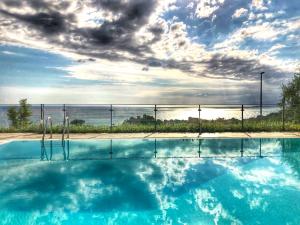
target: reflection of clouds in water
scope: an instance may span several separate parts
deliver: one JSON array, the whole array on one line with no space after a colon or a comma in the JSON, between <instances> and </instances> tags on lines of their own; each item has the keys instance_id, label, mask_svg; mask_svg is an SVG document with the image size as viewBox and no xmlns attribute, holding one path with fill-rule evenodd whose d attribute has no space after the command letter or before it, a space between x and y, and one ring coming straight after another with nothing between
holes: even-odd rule
<instances>
[{"instance_id":1,"label":"reflection of clouds in water","mask_svg":"<svg viewBox=\"0 0 300 225\"><path fill-rule=\"evenodd\" d=\"M190 224L205 220L209 224L221 224L227 222L238 224L249 219L240 215L260 214L264 210L276 218L276 208L271 208L279 197L286 196L289 202L293 192L299 194L299 181L291 167L286 163L282 164L282 158L194 159L179 158L175 159L163 159L147 158L145 159L109 160L83 160L64 162L11 161L0 165L1 170L0 177L1 184L0 193L0 208L20 213L30 214L38 220L49 219L58 224L62 221L73 219L74 223L80 223L76 217L81 216L85 218L89 215L93 215L92 221L101 221L106 224L127 223L131 221L142 223L152 222L161 223L186 223ZM122 141L114 143L114 156L139 156L153 154L154 149L153 140L131 142ZM160 140L158 144L158 151L166 155L190 154L198 151L197 141ZM89 155L96 157L100 150L108 153L109 147L106 142L102 143L79 143L73 142L71 146L71 153L73 157L84 158ZM239 141L222 140L217 144L210 140L205 140L205 146L210 146L218 152L221 148L224 152L239 148ZM300 209L296 204L295 212L286 212L285 219ZM269 146L278 146L278 140L271 144L264 141ZM0 210L0 218L8 218L9 214L2 215ZM288 202L282 201L279 206L285 206ZM26 218L28 223L33 220Z\"/></svg>"},{"instance_id":2,"label":"reflection of clouds in water","mask_svg":"<svg viewBox=\"0 0 300 225\"><path fill-rule=\"evenodd\" d=\"M222 218L222 222L223 224L226 220L227 224L228 222L232 224L242 224L239 220L235 218L222 206L221 202L219 202L217 198L212 196L211 193L213 193L215 189L210 188L209 190L203 189L199 189L195 191L195 200L200 210L205 213L212 216L214 224L219 224L220 222L221 217Z\"/></svg>"},{"instance_id":3,"label":"reflection of clouds in water","mask_svg":"<svg viewBox=\"0 0 300 225\"><path fill-rule=\"evenodd\" d=\"M74 163L77 167L73 173L73 162L65 166L63 162L45 166L41 165L30 169L24 170L24 173L20 176L6 178L7 183L1 187L1 195L7 196L0 201L2 206L14 210L26 210L30 209L39 210L44 210L48 208L60 208L63 206L67 210L72 210L75 208L68 205L78 205L80 211L108 211L114 209L134 210L139 209L152 209L156 207L156 201L148 190L147 183L141 181L135 172L136 163L120 163L116 166L110 162L81 162ZM106 194L97 193L102 190ZM67 167L63 171L62 167ZM143 198L143 201L138 200ZM107 190L111 187L110 191Z\"/></svg>"}]
</instances>

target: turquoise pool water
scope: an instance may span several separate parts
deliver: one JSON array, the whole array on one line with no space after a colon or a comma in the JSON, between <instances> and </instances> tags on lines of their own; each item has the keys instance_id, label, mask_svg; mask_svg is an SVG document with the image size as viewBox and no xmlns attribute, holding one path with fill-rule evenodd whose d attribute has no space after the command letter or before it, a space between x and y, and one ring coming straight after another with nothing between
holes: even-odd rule
<instances>
[{"instance_id":1,"label":"turquoise pool water","mask_svg":"<svg viewBox=\"0 0 300 225\"><path fill-rule=\"evenodd\" d=\"M38 141L17 141L0 145L0 224L26 225L45 224L83 225L94 224L247 224L300 225L300 139L184 139L137 139L133 140L82 140L65 142L55 141L42 143Z\"/></svg>"}]
</instances>

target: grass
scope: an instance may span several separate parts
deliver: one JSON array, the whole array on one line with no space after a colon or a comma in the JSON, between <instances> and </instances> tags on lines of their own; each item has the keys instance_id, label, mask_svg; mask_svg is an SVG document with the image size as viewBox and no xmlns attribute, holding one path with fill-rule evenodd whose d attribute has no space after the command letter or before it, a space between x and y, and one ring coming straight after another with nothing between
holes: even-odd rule
<instances>
[{"instance_id":1,"label":"grass","mask_svg":"<svg viewBox=\"0 0 300 225\"><path fill-rule=\"evenodd\" d=\"M155 126L153 123L147 124L138 123L134 124L124 123L119 125L113 126L112 131L109 126L78 125L70 125L70 133L127 133L150 132L199 132L199 123L184 121L180 121L166 122L167 121L157 124L157 128L155 131ZM244 121L244 128L242 128L241 121L237 120L224 120L202 121L201 126L201 132L263 132L261 131L270 132L283 131L282 122L280 121L268 120L250 119ZM24 128L0 128L0 132L4 133L11 133L20 132L25 133L29 132L34 133L42 133L42 128L38 125L31 125ZM291 121L285 122L285 131L300 131L300 124ZM62 133L62 125L57 125L53 126L52 133Z\"/></svg>"}]
</instances>

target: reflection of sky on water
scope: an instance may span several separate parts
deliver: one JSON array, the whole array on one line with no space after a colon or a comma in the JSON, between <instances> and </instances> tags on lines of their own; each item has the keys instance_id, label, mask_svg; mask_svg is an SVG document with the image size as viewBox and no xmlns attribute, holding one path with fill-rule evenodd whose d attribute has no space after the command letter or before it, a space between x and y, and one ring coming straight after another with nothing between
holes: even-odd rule
<instances>
[{"instance_id":1,"label":"reflection of sky on water","mask_svg":"<svg viewBox=\"0 0 300 225\"><path fill-rule=\"evenodd\" d=\"M248 151L250 156L259 156L260 139L245 139L241 145L241 139L205 139L200 142L201 158L198 158L199 140L158 140L150 139L148 140L136 140L70 141L69 146L69 160L64 162L64 156L60 142L53 142L53 161L41 160L41 143L36 141L14 142L0 146L0 219L3 224L136 224L283 224L296 224L300 219L300 160L299 155L300 139L261 139L261 157L246 157ZM45 144L49 160L50 143ZM246 156L240 158L242 146ZM156 148L157 159L154 154ZM16 159L18 155L22 159Z\"/></svg>"}]
</instances>

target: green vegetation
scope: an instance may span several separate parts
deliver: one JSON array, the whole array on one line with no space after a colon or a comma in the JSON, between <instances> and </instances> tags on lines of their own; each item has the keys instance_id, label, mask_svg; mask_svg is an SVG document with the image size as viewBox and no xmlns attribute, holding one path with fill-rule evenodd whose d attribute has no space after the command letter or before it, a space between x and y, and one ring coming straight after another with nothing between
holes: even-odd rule
<instances>
[{"instance_id":1,"label":"green vegetation","mask_svg":"<svg viewBox=\"0 0 300 225\"><path fill-rule=\"evenodd\" d=\"M201 132L238 132L247 131L251 132L260 131L273 132L278 131L282 131L282 124L281 117L277 117L281 119L274 119L275 115L259 118L244 119L244 128L242 128L242 124L240 120L234 119L224 120L226 119L208 120L201 120ZM113 126L111 131L109 126L96 126L84 124L80 125L76 124L74 125L70 124L70 133L93 133L106 132L120 133L151 132L155 132L155 121L153 117L144 115L143 117L129 118L131 119L125 121L121 124ZM197 118L189 118L189 120L167 120L158 122L156 132L199 132L199 123ZM42 131L39 125L34 125L32 124L25 127L13 127L0 129L0 132L28 132L41 133ZM285 125L285 130L290 131L300 131L300 124L292 121L287 121ZM55 125L53 128L53 133L61 133L62 129L62 125ZM147 122L142 118L148 117L153 122Z\"/></svg>"},{"instance_id":2,"label":"green vegetation","mask_svg":"<svg viewBox=\"0 0 300 225\"><path fill-rule=\"evenodd\" d=\"M81 126L85 124L85 121L84 120L76 119L74 120L73 120L69 123L72 125L74 125Z\"/></svg>"},{"instance_id":3,"label":"green vegetation","mask_svg":"<svg viewBox=\"0 0 300 225\"><path fill-rule=\"evenodd\" d=\"M32 114L31 107L27 102L27 99L21 99L19 102L19 107L17 107L13 106L8 109L7 114L9 120L10 120L12 129L13 128L16 128L23 129L27 127L31 124L30 119L29 119Z\"/></svg>"},{"instance_id":4,"label":"green vegetation","mask_svg":"<svg viewBox=\"0 0 300 225\"><path fill-rule=\"evenodd\" d=\"M283 85L282 88L282 104L285 103L286 109L293 113L288 113L287 116L293 118L296 122L300 122L300 72L294 74L294 77L292 81L286 85Z\"/></svg>"}]
</instances>

